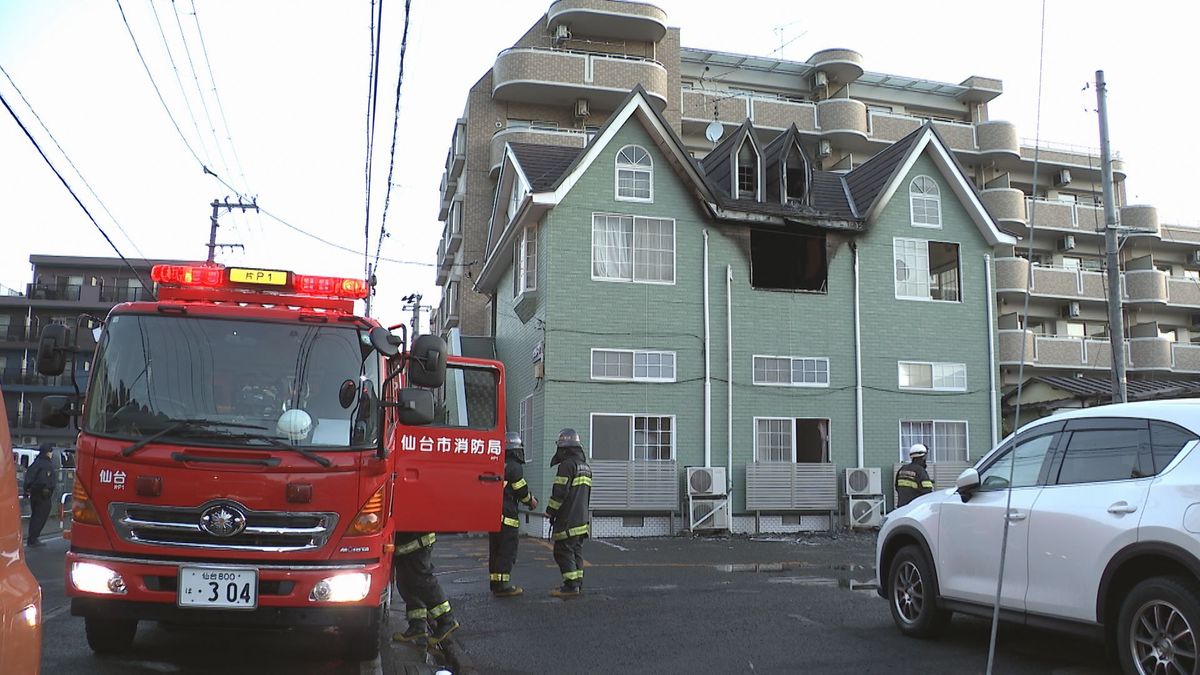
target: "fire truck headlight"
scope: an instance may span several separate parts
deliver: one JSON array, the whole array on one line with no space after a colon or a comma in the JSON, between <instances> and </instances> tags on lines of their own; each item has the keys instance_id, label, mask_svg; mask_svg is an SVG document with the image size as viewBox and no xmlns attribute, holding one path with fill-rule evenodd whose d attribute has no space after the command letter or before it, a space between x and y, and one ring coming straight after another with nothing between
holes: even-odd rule
<instances>
[{"instance_id":1,"label":"fire truck headlight","mask_svg":"<svg viewBox=\"0 0 1200 675\"><path fill-rule=\"evenodd\" d=\"M115 571L106 567L92 563L82 562L74 562L71 569L71 581L75 588L81 591L91 593L124 595L127 589L123 577Z\"/></svg>"},{"instance_id":2,"label":"fire truck headlight","mask_svg":"<svg viewBox=\"0 0 1200 675\"><path fill-rule=\"evenodd\" d=\"M371 578L368 573L346 573L324 579L315 584L309 598L312 602L357 602L365 598L370 590Z\"/></svg>"}]
</instances>

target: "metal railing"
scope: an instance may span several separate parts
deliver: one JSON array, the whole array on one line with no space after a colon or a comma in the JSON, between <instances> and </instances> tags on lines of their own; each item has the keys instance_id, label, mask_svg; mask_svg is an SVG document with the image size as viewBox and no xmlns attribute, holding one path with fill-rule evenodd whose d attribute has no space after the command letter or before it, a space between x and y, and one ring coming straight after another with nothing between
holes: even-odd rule
<instances>
[{"instance_id":1,"label":"metal railing","mask_svg":"<svg viewBox=\"0 0 1200 675\"><path fill-rule=\"evenodd\" d=\"M32 283L27 285L27 297L40 300L79 300L83 286L74 284L66 285L54 285L36 284Z\"/></svg>"}]
</instances>

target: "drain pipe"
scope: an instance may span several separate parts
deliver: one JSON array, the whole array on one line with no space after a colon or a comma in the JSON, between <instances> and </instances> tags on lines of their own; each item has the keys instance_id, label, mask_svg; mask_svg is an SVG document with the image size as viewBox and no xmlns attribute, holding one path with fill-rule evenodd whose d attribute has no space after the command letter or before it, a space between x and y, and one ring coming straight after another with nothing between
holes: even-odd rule
<instances>
[{"instance_id":1,"label":"drain pipe","mask_svg":"<svg viewBox=\"0 0 1200 675\"><path fill-rule=\"evenodd\" d=\"M731 265L726 266L726 306L727 328L727 462L727 492L728 498L732 504L733 488L733 367L731 295L732 279L732 272Z\"/></svg>"},{"instance_id":2,"label":"drain pipe","mask_svg":"<svg viewBox=\"0 0 1200 675\"><path fill-rule=\"evenodd\" d=\"M864 467L865 460L863 420L862 350L861 341L860 296L860 281L859 258L856 243L851 242L850 247L852 255L853 265L854 303L853 309L854 313L855 378L856 416L856 456L858 469Z\"/></svg>"},{"instance_id":3,"label":"drain pipe","mask_svg":"<svg viewBox=\"0 0 1200 675\"><path fill-rule=\"evenodd\" d=\"M998 392L997 388L998 370L998 365L996 361L994 316L995 306L995 296L993 288L993 273L990 254L984 254L985 276L987 305L987 327L989 367L991 444L994 448L998 441Z\"/></svg>"},{"instance_id":4,"label":"drain pipe","mask_svg":"<svg viewBox=\"0 0 1200 675\"><path fill-rule=\"evenodd\" d=\"M706 228L703 232L703 252L704 264L703 275L704 347L704 450L705 468L711 467L711 387L710 364L711 340L710 327L709 288L709 237L708 232Z\"/></svg>"}]
</instances>

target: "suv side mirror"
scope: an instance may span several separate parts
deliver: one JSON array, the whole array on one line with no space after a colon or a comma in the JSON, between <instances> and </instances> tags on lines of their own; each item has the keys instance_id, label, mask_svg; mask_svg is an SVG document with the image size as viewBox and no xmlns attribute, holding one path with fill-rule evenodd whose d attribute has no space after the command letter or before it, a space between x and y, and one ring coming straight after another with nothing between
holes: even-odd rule
<instances>
[{"instance_id":1,"label":"suv side mirror","mask_svg":"<svg viewBox=\"0 0 1200 675\"><path fill-rule=\"evenodd\" d=\"M62 375L66 366L66 357L70 336L70 330L63 324L51 324L44 327L41 333L36 360L36 366L39 373L48 376Z\"/></svg>"},{"instance_id":2,"label":"suv side mirror","mask_svg":"<svg viewBox=\"0 0 1200 675\"><path fill-rule=\"evenodd\" d=\"M74 414L69 397L56 395L44 397L40 404L40 420L42 425L55 428L65 428Z\"/></svg>"},{"instance_id":3,"label":"suv side mirror","mask_svg":"<svg viewBox=\"0 0 1200 675\"><path fill-rule=\"evenodd\" d=\"M980 484L980 477L978 471L974 468L968 468L962 472L956 480L957 493L961 496L963 502L967 502L973 492L979 488Z\"/></svg>"},{"instance_id":4,"label":"suv side mirror","mask_svg":"<svg viewBox=\"0 0 1200 675\"><path fill-rule=\"evenodd\" d=\"M444 384L447 365L447 345L443 339L434 335L421 335L414 339L408 362L408 383L413 386L427 388L438 388Z\"/></svg>"},{"instance_id":5,"label":"suv side mirror","mask_svg":"<svg viewBox=\"0 0 1200 675\"><path fill-rule=\"evenodd\" d=\"M431 424L435 418L435 406L433 392L427 389L405 388L399 391L396 403L388 405L398 407L398 420L401 424L411 426L418 426Z\"/></svg>"}]
</instances>

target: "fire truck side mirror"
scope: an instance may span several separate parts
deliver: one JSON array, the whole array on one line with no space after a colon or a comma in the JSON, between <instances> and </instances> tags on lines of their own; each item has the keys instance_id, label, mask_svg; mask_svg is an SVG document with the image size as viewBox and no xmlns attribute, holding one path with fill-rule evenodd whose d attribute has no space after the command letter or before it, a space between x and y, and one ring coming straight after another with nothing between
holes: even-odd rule
<instances>
[{"instance_id":1,"label":"fire truck side mirror","mask_svg":"<svg viewBox=\"0 0 1200 675\"><path fill-rule=\"evenodd\" d=\"M51 324L44 327L41 333L36 360L37 369L40 374L48 376L62 375L66 366L66 358L70 336L70 332L66 325L58 324Z\"/></svg>"},{"instance_id":2,"label":"fire truck side mirror","mask_svg":"<svg viewBox=\"0 0 1200 675\"><path fill-rule=\"evenodd\" d=\"M386 357L393 357L398 354L403 343L403 339L393 334L385 328L376 326L370 330L369 335L372 347L381 354Z\"/></svg>"},{"instance_id":3,"label":"fire truck side mirror","mask_svg":"<svg viewBox=\"0 0 1200 675\"><path fill-rule=\"evenodd\" d=\"M66 396L53 395L44 397L40 404L40 420L42 425L55 428L65 428L73 415L70 399Z\"/></svg>"},{"instance_id":4,"label":"fire truck side mirror","mask_svg":"<svg viewBox=\"0 0 1200 675\"><path fill-rule=\"evenodd\" d=\"M399 423L408 426L418 426L431 424L434 420L435 405L433 392L427 389L405 388L400 390L397 401L394 405L397 409Z\"/></svg>"},{"instance_id":5,"label":"fire truck side mirror","mask_svg":"<svg viewBox=\"0 0 1200 675\"><path fill-rule=\"evenodd\" d=\"M413 386L427 388L439 388L444 384L447 365L447 345L443 339L434 335L421 335L414 339L408 362L408 383Z\"/></svg>"}]
</instances>

